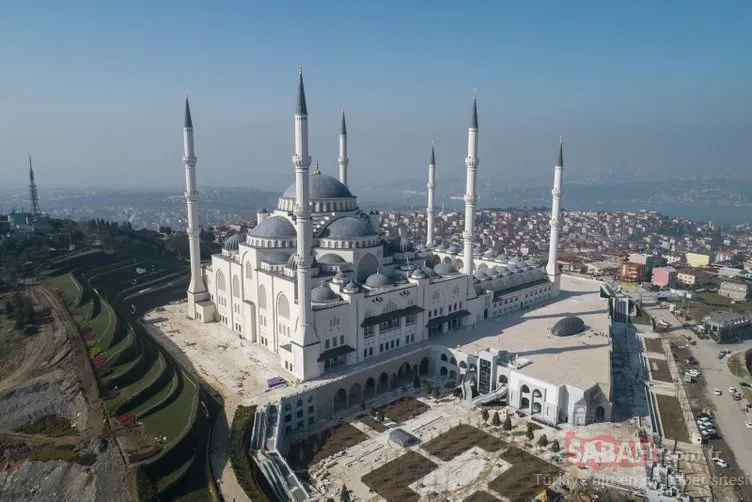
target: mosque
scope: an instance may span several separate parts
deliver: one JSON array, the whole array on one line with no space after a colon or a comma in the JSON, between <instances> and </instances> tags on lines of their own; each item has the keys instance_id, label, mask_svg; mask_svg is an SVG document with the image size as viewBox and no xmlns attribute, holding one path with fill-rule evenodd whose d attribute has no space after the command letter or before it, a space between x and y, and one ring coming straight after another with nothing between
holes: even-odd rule
<instances>
[{"instance_id":1,"label":"mosque","mask_svg":"<svg viewBox=\"0 0 752 502\"><path fill-rule=\"evenodd\" d=\"M394 359L437 334L453 331L545 301L559 294L561 274L556 264L563 160L561 143L555 170L548 265L494 254L477 246L473 217L477 200L478 136L477 100L473 95L466 163L465 225L462 246L448 247L434 238L435 155L432 148L428 174L427 234L425 243L415 244L401 237L388 241L379 234L379 215L362 211L347 184L348 155L346 122L343 110L339 140L339 179L321 173L317 165L310 174L308 118L302 71L298 74L297 105L294 117L295 149L292 159L296 179L282 194L274 211L260 210L257 225L246 233L237 233L227 239L220 254L213 255L209 264L200 264L193 124L187 97L185 102L184 143L191 279L187 293L189 316L201 322L218 322L278 356L280 365L301 382L341 372L344 368L370 361Z\"/></svg>"}]
</instances>

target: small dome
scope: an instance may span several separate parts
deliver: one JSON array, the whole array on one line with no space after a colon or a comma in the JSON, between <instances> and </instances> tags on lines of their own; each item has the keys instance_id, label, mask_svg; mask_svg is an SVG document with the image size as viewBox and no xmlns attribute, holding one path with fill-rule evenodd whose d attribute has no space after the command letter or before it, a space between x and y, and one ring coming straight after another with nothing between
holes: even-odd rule
<instances>
[{"instance_id":1,"label":"small dome","mask_svg":"<svg viewBox=\"0 0 752 502\"><path fill-rule=\"evenodd\" d=\"M322 264L328 265L344 263L346 261L342 257L336 254L332 253L326 253L318 258L318 262Z\"/></svg>"},{"instance_id":2,"label":"small dome","mask_svg":"<svg viewBox=\"0 0 752 502\"><path fill-rule=\"evenodd\" d=\"M583 320L579 317L575 316L568 316L557 321L551 329L552 333L557 336L569 336L583 331L585 327Z\"/></svg>"},{"instance_id":3,"label":"small dome","mask_svg":"<svg viewBox=\"0 0 752 502\"><path fill-rule=\"evenodd\" d=\"M351 281L343 288L343 292L347 294L354 294L359 292L360 291L360 287L355 283Z\"/></svg>"},{"instance_id":4,"label":"small dome","mask_svg":"<svg viewBox=\"0 0 752 502\"><path fill-rule=\"evenodd\" d=\"M240 233L236 233L226 238L223 244L223 249L230 251L238 251L239 247L240 237Z\"/></svg>"},{"instance_id":5,"label":"small dome","mask_svg":"<svg viewBox=\"0 0 752 502\"><path fill-rule=\"evenodd\" d=\"M260 254L260 261L270 264L275 265L281 265L288 264L289 260L292 259L294 260L294 255L280 251L274 251L272 252Z\"/></svg>"},{"instance_id":6,"label":"small dome","mask_svg":"<svg viewBox=\"0 0 752 502\"><path fill-rule=\"evenodd\" d=\"M494 278L498 277L501 275L499 270L495 269L490 269L486 271L486 273L489 277Z\"/></svg>"},{"instance_id":7,"label":"small dome","mask_svg":"<svg viewBox=\"0 0 752 502\"><path fill-rule=\"evenodd\" d=\"M456 269L452 264L448 263L438 263L433 269L436 274L441 275L448 275L456 273Z\"/></svg>"},{"instance_id":8,"label":"small dome","mask_svg":"<svg viewBox=\"0 0 752 502\"><path fill-rule=\"evenodd\" d=\"M480 270L478 271L477 271L473 274L476 279L481 280L487 280L487 275L484 271Z\"/></svg>"},{"instance_id":9,"label":"small dome","mask_svg":"<svg viewBox=\"0 0 752 502\"><path fill-rule=\"evenodd\" d=\"M353 196L348 187L335 178L327 175L319 174L319 175L309 175L309 197L311 200L322 199L349 198ZM281 198L296 198L296 183L292 183L285 191Z\"/></svg>"},{"instance_id":10,"label":"small dome","mask_svg":"<svg viewBox=\"0 0 752 502\"><path fill-rule=\"evenodd\" d=\"M268 214L268 210L264 207L262 207L258 212L258 213L263 214Z\"/></svg>"},{"instance_id":11,"label":"small dome","mask_svg":"<svg viewBox=\"0 0 752 502\"><path fill-rule=\"evenodd\" d=\"M509 261L506 255L505 254L501 254L497 256L496 256L494 260L495 261L501 263L505 263Z\"/></svg>"},{"instance_id":12,"label":"small dome","mask_svg":"<svg viewBox=\"0 0 752 502\"><path fill-rule=\"evenodd\" d=\"M252 237L263 238L296 238L297 236L295 228L289 220L282 216L271 216L260 223L249 232Z\"/></svg>"},{"instance_id":13,"label":"small dome","mask_svg":"<svg viewBox=\"0 0 752 502\"><path fill-rule=\"evenodd\" d=\"M448 251L451 254L458 254L464 251L462 246L458 244L455 244L451 246Z\"/></svg>"},{"instance_id":14,"label":"small dome","mask_svg":"<svg viewBox=\"0 0 752 502\"><path fill-rule=\"evenodd\" d=\"M511 272L515 272L519 271L519 268L517 264L513 262L510 262L506 264L507 269Z\"/></svg>"},{"instance_id":15,"label":"small dome","mask_svg":"<svg viewBox=\"0 0 752 502\"><path fill-rule=\"evenodd\" d=\"M484 259L492 259L494 258L494 254L492 250L491 251L490 249L485 252L482 255Z\"/></svg>"},{"instance_id":16,"label":"small dome","mask_svg":"<svg viewBox=\"0 0 752 502\"><path fill-rule=\"evenodd\" d=\"M420 267L420 268L426 276L427 277L431 278L432 277L437 277L438 275L432 268L425 266Z\"/></svg>"},{"instance_id":17,"label":"small dome","mask_svg":"<svg viewBox=\"0 0 752 502\"><path fill-rule=\"evenodd\" d=\"M313 289L311 292L311 301L315 303L326 303L339 300L340 299L338 295L328 287L322 285Z\"/></svg>"},{"instance_id":18,"label":"small dome","mask_svg":"<svg viewBox=\"0 0 752 502\"><path fill-rule=\"evenodd\" d=\"M416 269L412 271L410 277L414 279L424 279L426 276L425 272L420 268L416 268Z\"/></svg>"},{"instance_id":19,"label":"small dome","mask_svg":"<svg viewBox=\"0 0 752 502\"><path fill-rule=\"evenodd\" d=\"M349 274L343 273L345 272L340 271L334 276L333 281L335 283L340 284L344 284L348 282L350 278Z\"/></svg>"},{"instance_id":20,"label":"small dome","mask_svg":"<svg viewBox=\"0 0 752 502\"><path fill-rule=\"evenodd\" d=\"M376 289L377 288L381 288L388 287L393 285L393 281L387 276L378 272L368 276L365 282L365 286Z\"/></svg>"},{"instance_id":21,"label":"small dome","mask_svg":"<svg viewBox=\"0 0 752 502\"><path fill-rule=\"evenodd\" d=\"M424 252L428 249L425 245L421 243L416 246L415 249L418 252Z\"/></svg>"},{"instance_id":22,"label":"small dome","mask_svg":"<svg viewBox=\"0 0 752 502\"><path fill-rule=\"evenodd\" d=\"M351 216L345 216L332 221L322 232L321 237L332 239L341 239L358 238L378 235L371 226L369 220L363 218L359 218Z\"/></svg>"},{"instance_id":23,"label":"small dome","mask_svg":"<svg viewBox=\"0 0 752 502\"><path fill-rule=\"evenodd\" d=\"M479 248L474 248L473 252L473 256L476 257L481 257L483 254L482 250Z\"/></svg>"}]
</instances>

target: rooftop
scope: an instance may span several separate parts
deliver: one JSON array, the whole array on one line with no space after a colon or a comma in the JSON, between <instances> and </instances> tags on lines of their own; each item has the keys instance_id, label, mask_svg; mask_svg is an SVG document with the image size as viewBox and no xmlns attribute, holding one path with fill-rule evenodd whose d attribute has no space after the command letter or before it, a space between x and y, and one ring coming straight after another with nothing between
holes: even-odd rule
<instances>
[{"instance_id":1,"label":"rooftop","mask_svg":"<svg viewBox=\"0 0 752 502\"><path fill-rule=\"evenodd\" d=\"M489 348L508 351L512 355L516 353L532 362L518 371L522 374L553 384L569 384L585 390L597 382L610 383L610 346L607 336L601 336L596 333L608 334L609 328L606 300L599 297L600 282L568 276L561 276L561 293L559 297L536 308L508 314L496 320L483 322L471 330L465 330L451 335L460 335L461 340L453 343L447 340L448 344L470 354ZM564 337L553 336L548 330L559 320L570 315L577 316L584 321L585 329L582 333ZM442 338L435 337L436 343L442 343Z\"/></svg>"}]
</instances>

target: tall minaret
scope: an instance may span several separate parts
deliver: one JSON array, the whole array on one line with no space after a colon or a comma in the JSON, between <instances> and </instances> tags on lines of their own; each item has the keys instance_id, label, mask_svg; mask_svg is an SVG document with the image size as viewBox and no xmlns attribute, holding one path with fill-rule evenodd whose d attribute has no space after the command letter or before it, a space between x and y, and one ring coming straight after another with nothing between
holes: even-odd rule
<instances>
[{"instance_id":1,"label":"tall minaret","mask_svg":"<svg viewBox=\"0 0 752 502\"><path fill-rule=\"evenodd\" d=\"M319 340L314 329L311 302L311 267L312 263L311 248L313 239L312 234L311 212L309 198L309 170L311 163L308 146L308 117L301 66L299 68L297 104L295 115L295 152L292 159L296 175L296 202L294 211L297 235L297 253L295 258L297 269L297 292L298 318L295 338L292 342L293 348L293 372L301 381L320 375L317 361Z\"/></svg>"},{"instance_id":2,"label":"tall minaret","mask_svg":"<svg viewBox=\"0 0 752 502\"><path fill-rule=\"evenodd\" d=\"M339 166L339 181L347 186L347 168L349 161L347 154L347 132L344 108L343 106L342 111L341 126L339 140L339 156L338 160Z\"/></svg>"},{"instance_id":3,"label":"tall minaret","mask_svg":"<svg viewBox=\"0 0 752 502\"><path fill-rule=\"evenodd\" d=\"M200 250L199 236L200 232L197 210L198 193L196 188L196 175L195 171L197 159L195 155L192 119L187 95L186 93L185 106L185 112L183 133L184 147L184 154L183 161L186 172L186 186L185 197L187 205L187 214L188 224L187 231L189 243L190 267L191 277L187 291L188 307L188 316L192 319L196 319L196 303L207 300L209 296L201 273ZM211 319L201 319L206 322Z\"/></svg>"},{"instance_id":4,"label":"tall minaret","mask_svg":"<svg viewBox=\"0 0 752 502\"><path fill-rule=\"evenodd\" d=\"M554 183L552 191L552 207L550 223L550 242L548 262L546 270L549 279L554 285L554 294L558 294L560 286L560 270L557 263L557 257L560 221L559 219L560 213L560 202L562 193L561 189L563 165L563 143L560 137L560 142L558 158L554 172Z\"/></svg>"},{"instance_id":5,"label":"tall minaret","mask_svg":"<svg viewBox=\"0 0 752 502\"><path fill-rule=\"evenodd\" d=\"M463 273L468 276L468 294L475 293L472 287L473 281L473 267L474 215L475 205L478 198L476 189L477 173L477 169L479 162L477 153L478 143L478 124L476 92L474 90L471 118L468 135L468 150L467 157L465 161L467 167L466 174L465 215L465 229L463 235L464 242Z\"/></svg>"},{"instance_id":6,"label":"tall minaret","mask_svg":"<svg viewBox=\"0 0 752 502\"><path fill-rule=\"evenodd\" d=\"M435 215L434 202L435 180L435 151L432 143L431 156L429 164L427 190L428 195L427 210L427 231L426 246L431 247L435 245L434 226L434 219Z\"/></svg>"},{"instance_id":7,"label":"tall minaret","mask_svg":"<svg viewBox=\"0 0 752 502\"><path fill-rule=\"evenodd\" d=\"M31 211L34 218L39 215L39 204L38 191L32 166L32 161L30 153L29 156L29 191L31 206Z\"/></svg>"}]
</instances>

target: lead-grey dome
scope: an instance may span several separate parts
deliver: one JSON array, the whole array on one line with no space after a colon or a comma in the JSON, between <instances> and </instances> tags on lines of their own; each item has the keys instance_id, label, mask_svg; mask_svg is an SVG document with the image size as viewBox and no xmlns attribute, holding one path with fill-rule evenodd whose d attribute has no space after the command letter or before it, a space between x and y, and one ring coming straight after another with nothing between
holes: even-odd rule
<instances>
[{"instance_id":1,"label":"lead-grey dome","mask_svg":"<svg viewBox=\"0 0 752 502\"><path fill-rule=\"evenodd\" d=\"M271 251L273 252L260 253L260 261L273 265L282 265L287 264L290 259L294 255L281 251Z\"/></svg>"},{"instance_id":2,"label":"lead-grey dome","mask_svg":"<svg viewBox=\"0 0 752 502\"><path fill-rule=\"evenodd\" d=\"M319 199L349 198L353 196L348 187L335 178L327 175L320 174L309 176L309 196L310 200ZM282 198L296 198L296 183L292 183L285 191Z\"/></svg>"},{"instance_id":3,"label":"lead-grey dome","mask_svg":"<svg viewBox=\"0 0 752 502\"><path fill-rule=\"evenodd\" d=\"M245 242L245 233L235 233L226 239L223 245L223 249L230 251L238 251L240 242Z\"/></svg>"},{"instance_id":4,"label":"lead-grey dome","mask_svg":"<svg viewBox=\"0 0 752 502\"><path fill-rule=\"evenodd\" d=\"M332 253L327 253L318 258L319 263L328 265L335 264L343 263L345 262L344 258L336 254Z\"/></svg>"},{"instance_id":5,"label":"lead-grey dome","mask_svg":"<svg viewBox=\"0 0 752 502\"><path fill-rule=\"evenodd\" d=\"M388 287L393 285L393 281L387 276L378 272L368 276L365 282L365 285L370 288L381 288Z\"/></svg>"},{"instance_id":6,"label":"lead-grey dome","mask_svg":"<svg viewBox=\"0 0 752 502\"><path fill-rule=\"evenodd\" d=\"M350 294L354 294L359 292L360 291L360 287L355 283L351 281L344 287L342 291L345 293Z\"/></svg>"},{"instance_id":7,"label":"lead-grey dome","mask_svg":"<svg viewBox=\"0 0 752 502\"><path fill-rule=\"evenodd\" d=\"M561 319L555 323L551 330L554 335L559 336L569 336L580 332L585 329L585 325L582 319L576 316L568 316Z\"/></svg>"},{"instance_id":8,"label":"lead-grey dome","mask_svg":"<svg viewBox=\"0 0 752 502\"><path fill-rule=\"evenodd\" d=\"M323 231L321 235L324 238L343 239L367 237L377 235L371 226L369 220L358 218L351 216L345 216L332 221Z\"/></svg>"},{"instance_id":9,"label":"lead-grey dome","mask_svg":"<svg viewBox=\"0 0 752 502\"><path fill-rule=\"evenodd\" d=\"M455 273L456 271L455 267L449 263L440 263L435 265L433 270L436 274L441 275L447 275Z\"/></svg>"},{"instance_id":10,"label":"lead-grey dome","mask_svg":"<svg viewBox=\"0 0 752 502\"><path fill-rule=\"evenodd\" d=\"M297 237L295 228L289 220L282 216L271 216L260 223L249 232L252 237L263 238L293 238Z\"/></svg>"},{"instance_id":11,"label":"lead-grey dome","mask_svg":"<svg viewBox=\"0 0 752 502\"><path fill-rule=\"evenodd\" d=\"M311 292L311 301L317 303L324 303L338 300L340 299L338 295L328 287L322 285L313 289Z\"/></svg>"}]
</instances>

